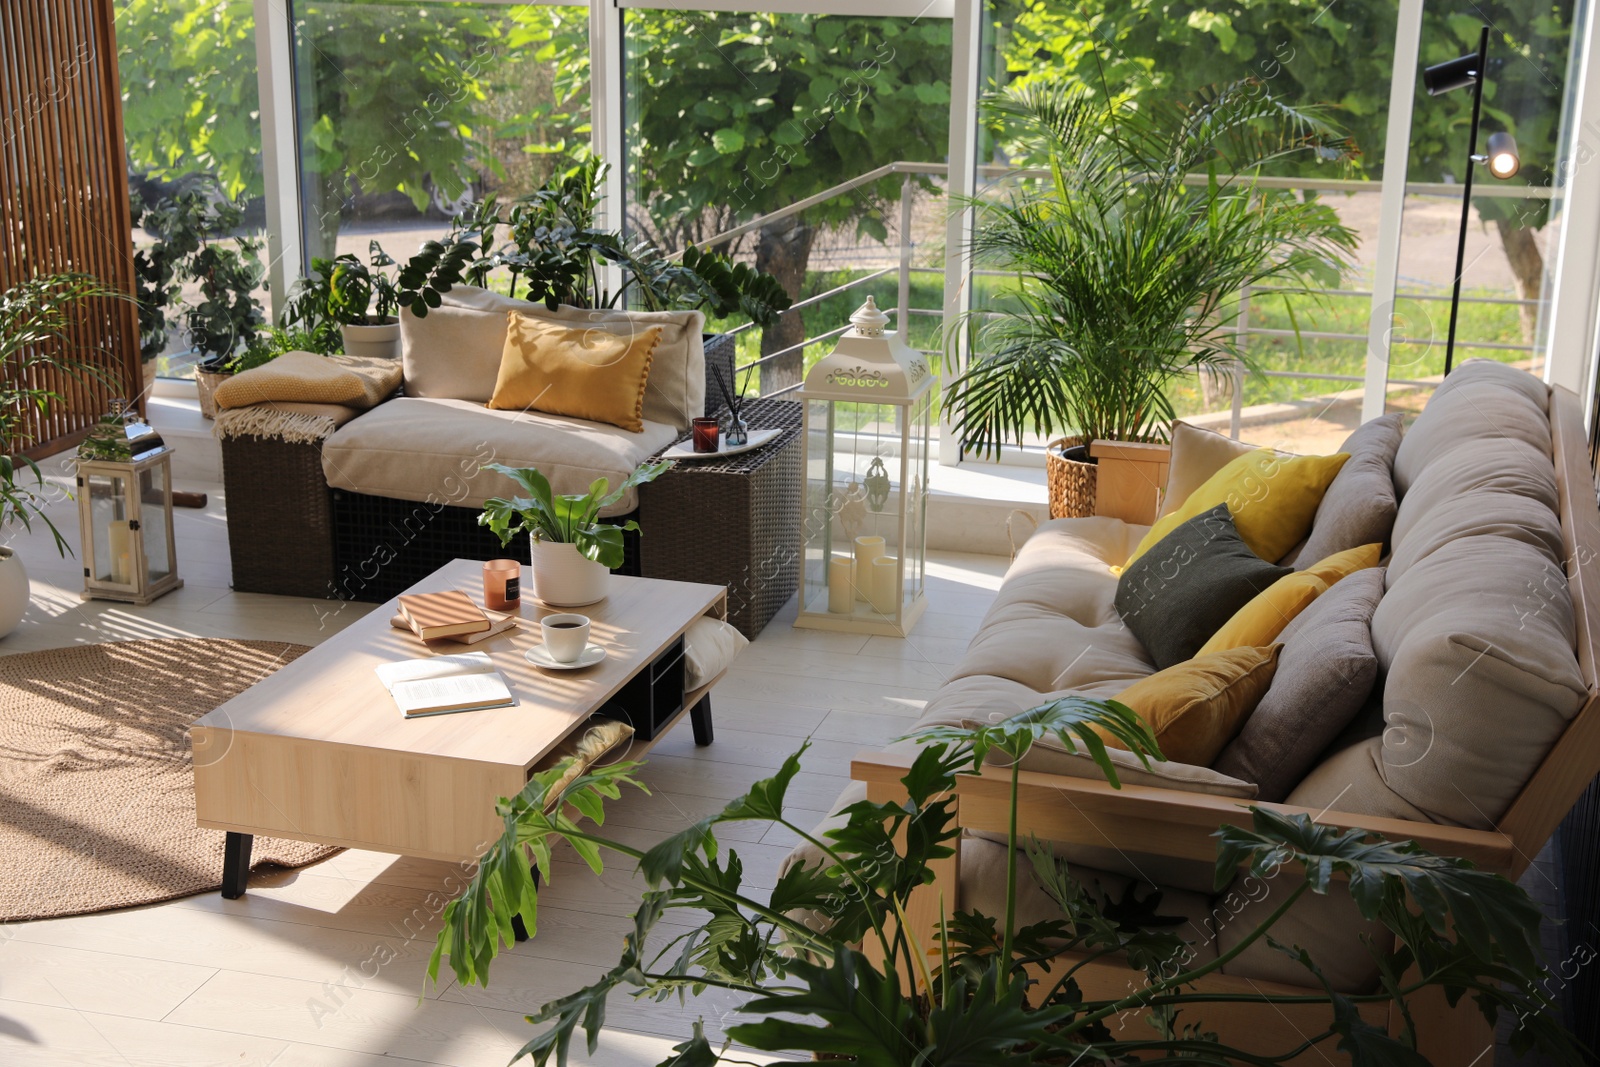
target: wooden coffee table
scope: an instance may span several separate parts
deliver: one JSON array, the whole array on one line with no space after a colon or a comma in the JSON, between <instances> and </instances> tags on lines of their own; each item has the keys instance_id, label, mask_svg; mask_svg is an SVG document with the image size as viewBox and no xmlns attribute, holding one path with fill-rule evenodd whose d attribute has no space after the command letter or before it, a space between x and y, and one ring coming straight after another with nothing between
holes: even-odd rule
<instances>
[{"instance_id":1,"label":"wooden coffee table","mask_svg":"<svg viewBox=\"0 0 1600 1067\"><path fill-rule=\"evenodd\" d=\"M682 679L682 635L700 616L726 617L726 591L720 586L612 575L608 598L581 611L592 619L591 641L607 649L608 657L595 667L571 671L542 671L523 658L541 639L538 619L553 612L525 594L518 628L471 646L443 643L438 652L486 651L508 681L518 706L405 720L373 670L382 663L427 656L430 648L389 623L395 606L389 602L194 723L191 733L198 825L227 832L223 896L240 897L247 885L252 837L256 834L451 861L475 861L500 834L504 825L495 812L496 800L518 794L540 762L563 739L597 712L639 718L629 759L639 756L688 713L698 745L712 742L709 691L718 679L685 694ZM413 587L409 593L459 588L481 603L481 562L457 559ZM522 589L532 587L525 567Z\"/></svg>"}]
</instances>

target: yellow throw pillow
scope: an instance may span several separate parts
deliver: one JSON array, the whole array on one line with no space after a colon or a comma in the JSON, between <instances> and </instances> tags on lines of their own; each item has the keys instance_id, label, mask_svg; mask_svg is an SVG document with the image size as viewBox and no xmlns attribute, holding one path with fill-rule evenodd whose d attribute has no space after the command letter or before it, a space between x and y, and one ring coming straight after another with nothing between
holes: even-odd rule
<instances>
[{"instance_id":1,"label":"yellow throw pillow","mask_svg":"<svg viewBox=\"0 0 1600 1067\"><path fill-rule=\"evenodd\" d=\"M1230 461L1257 450L1259 446L1235 440L1225 434L1195 426L1181 420L1174 420L1171 426L1169 468L1158 518L1180 508L1195 490Z\"/></svg>"},{"instance_id":2,"label":"yellow throw pillow","mask_svg":"<svg viewBox=\"0 0 1600 1067\"><path fill-rule=\"evenodd\" d=\"M1184 661L1134 683L1114 698L1129 707L1153 730L1162 753L1169 761L1203 767L1209 766L1239 731L1268 690L1277 665L1280 645L1233 649ZM1102 732L1109 747L1126 747Z\"/></svg>"},{"instance_id":3,"label":"yellow throw pillow","mask_svg":"<svg viewBox=\"0 0 1600 1067\"><path fill-rule=\"evenodd\" d=\"M1328 456L1288 456L1264 447L1230 461L1192 493L1184 503L1158 520L1124 564L1124 568L1183 523L1225 502L1242 539L1263 561L1276 562L1307 536L1324 493L1350 455L1344 452Z\"/></svg>"},{"instance_id":4,"label":"yellow throw pillow","mask_svg":"<svg viewBox=\"0 0 1600 1067\"><path fill-rule=\"evenodd\" d=\"M1234 648L1264 646L1276 640L1290 622L1336 582L1356 571L1376 566L1381 555L1381 544L1369 544L1331 555L1311 567L1282 578L1254 597L1230 618L1196 653L1197 657Z\"/></svg>"},{"instance_id":5,"label":"yellow throw pillow","mask_svg":"<svg viewBox=\"0 0 1600 1067\"><path fill-rule=\"evenodd\" d=\"M508 330L495 388L487 407L505 410L533 410L611 424L636 433L643 431L643 399L653 353L662 331L659 325L623 335L579 324L553 322L507 311Z\"/></svg>"}]
</instances>

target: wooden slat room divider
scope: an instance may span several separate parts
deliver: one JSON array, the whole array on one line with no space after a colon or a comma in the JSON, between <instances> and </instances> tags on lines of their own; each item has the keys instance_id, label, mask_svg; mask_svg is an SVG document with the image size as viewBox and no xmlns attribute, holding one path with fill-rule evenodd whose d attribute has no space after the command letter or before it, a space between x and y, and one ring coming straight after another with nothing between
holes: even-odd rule
<instances>
[{"instance_id":1,"label":"wooden slat room divider","mask_svg":"<svg viewBox=\"0 0 1600 1067\"><path fill-rule=\"evenodd\" d=\"M71 271L91 274L121 292L134 293L128 190L112 0L0 0L0 290L39 275ZM106 409L112 396L138 397L142 390L136 309L132 302L105 299L86 306L76 322L69 342L74 354L100 369L104 378L57 376L47 382L66 399L29 425L27 454L37 458L73 447Z\"/></svg>"}]
</instances>

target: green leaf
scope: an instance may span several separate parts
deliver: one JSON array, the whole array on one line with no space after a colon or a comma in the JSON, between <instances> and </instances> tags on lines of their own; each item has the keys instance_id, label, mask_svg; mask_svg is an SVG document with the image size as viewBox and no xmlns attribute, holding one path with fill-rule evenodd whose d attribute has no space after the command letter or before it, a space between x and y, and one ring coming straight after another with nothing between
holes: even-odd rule
<instances>
[{"instance_id":1,"label":"green leaf","mask_svg":"<svg viewBox=\"0 0 1600 1067\"><path fill-rule=\"evenodd\" d=\"M745 146L745 136L738 130L730 127L726 127L716 131L712 136L712 142L717 152L726 155L741 151Z\"/></svg>"}]
</instances>

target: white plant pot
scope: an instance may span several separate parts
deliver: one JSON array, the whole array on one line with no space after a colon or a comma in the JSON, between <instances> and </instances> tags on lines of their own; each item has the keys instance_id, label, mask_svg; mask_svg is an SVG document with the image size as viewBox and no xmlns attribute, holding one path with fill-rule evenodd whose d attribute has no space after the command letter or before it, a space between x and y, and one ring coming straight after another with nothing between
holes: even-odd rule
<instances>
[{"instance_id":1,"label":"white plant pot","mask_svg":"<svg viewBox=\"0 0 1600 1067\"><path fill-rule=\"evenodd\" d=\"M376 325L341 325L344 350L347 355L389 359L399 359L401 354L400 327L398 321Z\"/></svg>"},{"instance_id":2,"label":"white plant pot","mask_svg":"<svg viewBox=\"0 0 1600 1067\"><path fill-rule=\"evenodd\" d=\"M7 636L17 628L26 611L29 602L30 586L27 573L20 558L12 549L0 547L0 638Z\"/></svg>"},{"instance_id":3,"label":"white plant pot","mask_svg":"<svg viewBox=\"0 0 1600 1067\"><path fill-rule=\"evenodd\" d=\"M581 556L576 547L569 543L535 540L532 545L532 561L535 596L544 604L554 607L577 607L596 603L606 597L610 572L604 565Z\"/></svg>"}]
</instances>

